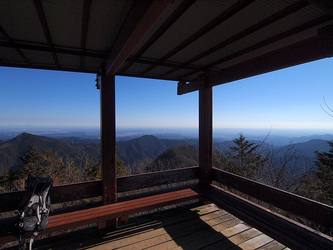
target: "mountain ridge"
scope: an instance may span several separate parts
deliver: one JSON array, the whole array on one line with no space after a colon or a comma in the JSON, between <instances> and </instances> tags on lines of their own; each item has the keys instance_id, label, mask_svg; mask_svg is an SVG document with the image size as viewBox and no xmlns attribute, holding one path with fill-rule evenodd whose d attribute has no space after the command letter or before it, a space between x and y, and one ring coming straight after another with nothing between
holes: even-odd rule
<instances>
[{"instance_id":1,"label":"mountain ridge","mask_svg":"<svg viewBox=\"0 0 333 250\"><path fill-rule=\"evenodd\" d=\"M40 151L44 149L52 148L52 150L57 152L60 157L84 158L81 163L84 168L84 162L89 159L94 162L98 162L100 158L100 145L98 140L89 140L71 137L62 139L56 139L43 136L39 136L27 133L23 133L8 141L0 141L0 175L2 175L3 171L8 168L16 169L19 162L19 156L26 153L27 148L33 145ZM184 145L192 147L196 150L198 149L198 139L181 139L177 140L169 139L160 139L152 135L146 135L141 137L127 141L116 141L117 154L118 160L123 160L125 165L130 167L130 171L135 172L134 163L140 161L146 166L156 160L161 156L159 160L164 159L162 154L171 148L180 145ZM290 144L301 153L312 159L315 157L315 151L329 151L329 146L328 141L320 139L314 139L304 143ZM222 151L233 145L233 141L227 141L223 142L214 142L214 153L216 148ZM286 146L274 147L283 150ZM164 155L173 156L170 151ZM250 140L251 142L260 143L260 141L254 141ZM183 153L186 155L188 148ZM177 161L177 156L175 155L175 161Z\"/></svg>"}]
</instances>

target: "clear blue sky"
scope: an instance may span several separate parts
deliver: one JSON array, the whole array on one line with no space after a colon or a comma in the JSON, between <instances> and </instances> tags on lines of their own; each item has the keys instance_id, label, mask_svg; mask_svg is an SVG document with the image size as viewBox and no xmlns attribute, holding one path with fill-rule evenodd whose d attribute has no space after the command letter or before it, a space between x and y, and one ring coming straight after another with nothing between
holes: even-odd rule
<instances>
[{"instance_id":1,"label":"clear blue sky","mask_svg":"<svg viewBox=\"0 0 333 250\"><path fill-rule=\"evenodd\" d=\"M214 87L214 128L251 128L278 129L282 128L323 130L333 132L333 118L326 114L319 105L324 105L323 96L329 106L333 109L333 58L318 61ZM95 85L95 75L89 74L27 69L0 67L0 127L9 126L26 126L63 127L98 127L100 120L100 94ZM116 77L116 104L117 126L122 128L167 127L198 127L198 92L177 96L177 82L133 78L127 77Z\"/></svg>"}]
</instances>

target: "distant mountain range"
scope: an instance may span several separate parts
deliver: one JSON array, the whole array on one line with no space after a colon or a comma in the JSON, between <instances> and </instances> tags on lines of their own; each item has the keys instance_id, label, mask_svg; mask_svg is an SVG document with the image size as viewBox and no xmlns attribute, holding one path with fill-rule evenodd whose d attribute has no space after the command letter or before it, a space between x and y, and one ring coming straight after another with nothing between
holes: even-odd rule
<instances>
[{"instance_id":1,"label":"distant mountain range","mask_svg":"<svg viewBox=\"0 0 333 250\"><path fill-rule=\"evenodd\" d=\"M141 137L127 141L117 141L117 155L119 159L123 161L130 171L135 172L135 164L141 161L145 165L144 168L153 170L156 169L157 163L170 164L175 164L181 167L186 166L190 166L198 164L198 139L160 139L151 135L146 135ZM0 175L9 167L15 169L20 161L18 157L25 154L27 149L32 145L36 147L39 151L50 148L58 153L64 159L73 159L80 168L84 167L87 160L96 163L100 160L100 141L96 139L83 139L75 137L70 137L62 139L55 139L47 137L34 135L26 133L23 133L8 141L0 141ZM292 144L292 146L302 154L309 158L315 157L314 151L329 151L329 146L326 140L316 139L305 142ZM221 151L233 145L233 141L215 142L214 147ZM287 146L276 147L276 149L282 149ZM252 141L256 143L262 143L259 141Z\"/></svg>"}]
</instances>

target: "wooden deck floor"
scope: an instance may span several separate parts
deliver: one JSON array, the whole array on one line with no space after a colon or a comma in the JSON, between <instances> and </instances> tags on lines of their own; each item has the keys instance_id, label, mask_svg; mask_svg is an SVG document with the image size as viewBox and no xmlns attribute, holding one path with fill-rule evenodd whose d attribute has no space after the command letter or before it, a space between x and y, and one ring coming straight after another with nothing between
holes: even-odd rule
<instances>
[{"instance_id":1,"label":"wooden deck floor","mask_svg":"<svg viewBox=\"0 0 333 250\"><path fill-rule=\"evenodd\" d=\"M123 225L111 232L84 234L58 239L50 244L39 248L36 241L36 249L138 249L241 249L286 249L286 247L259 231L251 227L225 211L220 209L213 204L205 205L187 206L156 213L149 216L143 216L136 218L130 219L129 223Z\"/></svg>"}]
</instances>

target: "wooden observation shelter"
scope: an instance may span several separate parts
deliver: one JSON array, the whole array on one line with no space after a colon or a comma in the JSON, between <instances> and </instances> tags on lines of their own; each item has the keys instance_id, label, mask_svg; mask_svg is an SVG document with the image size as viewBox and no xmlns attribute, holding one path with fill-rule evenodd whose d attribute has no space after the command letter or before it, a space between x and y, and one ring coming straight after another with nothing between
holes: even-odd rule
<instances>
[{"instance_id":1,"label":"wooden observation shelter","mask_svg":"<svg viewBox=\"0 0 333 250\"><path fill-rule=\"evenodd\" d=\"M104 197L102 206L51 216L48 232L71 228L95 222L102 227L104 222L138 212L199 198L213 203L263 232L284 245L291 248L328 249L333 247L332 238L318 232L227 191L215 185L220 183L284 210L306 218L325 227L331 227L333 223L333 208L320 203L213 168L212 125L212 90L214 86L308 62L333 56L333 2L328 0L99 0L4 0L0 2L0 66L92 73L97 74L101 85L101 126L102 180L54 187L54 202L62 202L98 196ZM182 95L194 91L199 91L199 166L183 169L116 178L116 168L115 76L125 76L178 81L178 94ZM160 193L123 201L118 200L117 193L192 180L198 180L197 185L176 190L160 189ZM24 191L0 194L0 212L12 211ZM16 239L12 236L8 220L1 220L0 244Z\"/></svg>"}]
</instances>

